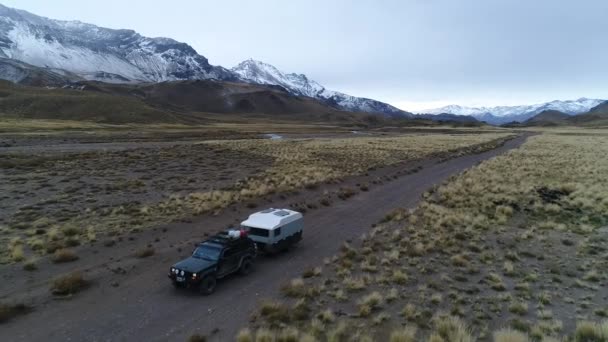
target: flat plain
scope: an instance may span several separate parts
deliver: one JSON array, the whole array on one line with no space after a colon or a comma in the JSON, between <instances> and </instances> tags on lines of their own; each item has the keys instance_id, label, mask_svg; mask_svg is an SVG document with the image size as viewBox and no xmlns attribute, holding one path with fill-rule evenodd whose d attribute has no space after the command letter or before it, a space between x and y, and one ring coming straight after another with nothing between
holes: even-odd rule
<instances>
[{"instance_id":1,"label":"flat plain","mask_svg":"<svg viewBox=\"0 0 608 342\"><path fill-rule=\"evenodd\" d=\"M389 212L386 219L358 240L343 244L340 252L282 285L283 300L265 302L258 310L253 329L242 330L237 341L247 341L249 337L308 340L472 341L477 340L512 341L605 341L608 337L607 244L608 238L608 166L606 162L608 131L546 130L532 137L518 149L484 162L424 193L422 201L414 208Z\"/></svg>"}]
</instances>

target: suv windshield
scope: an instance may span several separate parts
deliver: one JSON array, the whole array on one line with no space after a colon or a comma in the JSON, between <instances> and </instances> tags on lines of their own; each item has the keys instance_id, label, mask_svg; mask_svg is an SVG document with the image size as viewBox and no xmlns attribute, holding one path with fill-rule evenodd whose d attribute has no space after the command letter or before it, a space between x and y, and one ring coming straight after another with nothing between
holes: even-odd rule
<instances>
[{"instance_id":1,"label":"suv windshield","mask_svg":"<svg viewBox=\"0 0 608 342\"><path fill-rule=\"evenodd\" d=\"M221 252L221 248L218 246L216 246L208 244L203 244L198 247L197 247L193 253L193 257L202 259L213 260L213 261L218 260Z\"/></svg>"}]
</instances>

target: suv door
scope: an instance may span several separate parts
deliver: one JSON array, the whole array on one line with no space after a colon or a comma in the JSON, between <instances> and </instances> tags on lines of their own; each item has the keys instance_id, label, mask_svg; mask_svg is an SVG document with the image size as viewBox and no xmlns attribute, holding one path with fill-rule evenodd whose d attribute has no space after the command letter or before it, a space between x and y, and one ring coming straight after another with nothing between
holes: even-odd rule
<instances>
[{"instance_id":1,"label":"suv door","mask_svg":"<svg viewBox=\"0 0 608 342\"><path fill-rule=\"evenodd\" d=\"M220 277L222 277L233 272L238 268L239 264L239 259L240 254L237 248L227 248L223 250L222 255L219 262L218 275Z\"/></svg>"}]
</instances>

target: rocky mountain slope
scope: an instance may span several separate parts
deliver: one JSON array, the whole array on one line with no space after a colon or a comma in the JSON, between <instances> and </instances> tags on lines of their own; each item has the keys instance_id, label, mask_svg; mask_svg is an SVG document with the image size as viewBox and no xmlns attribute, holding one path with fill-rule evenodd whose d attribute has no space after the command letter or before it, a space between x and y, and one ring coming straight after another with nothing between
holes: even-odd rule
<instances>
[{"instance_id":1,"label":"rocky mountain slope","mask_svg":"<svg viewBox=\"0 0 608 342\"><path fill-rule=\"evenodd\" d=\"M531 126L547 126L562 125L567 123L567 120L572 116L565 113L559 111L553 110L546 110L529 119L524 122L524 125Z\"/></svg>"},{"instance_id":2,"label":"rocky mountain slope","mask_svg":"<svg viewBox=\"0 0 608 342\"><path fill-rule=\"evenodd\" d=\"M263 62L250 59L242 62L230 70L236 73L243 81L260 84L278 85L286 89L293 94L307 96L321 100L340 108L351 111L374 112L383 113L392 116L412 117L412 114L382 102L366 98L355 97L350 95L335 91L329 90L315 81L308 79L306 75L293 73L283 73L273 66Z\"/></svg>"},{"instance_id":3,"label":"rocky mountain slope","mask_svg":"<svg viewBox=\"0 0 608 342\"><path fill-rule=\"evenodd\" d=\"M133 84L120 84L95 81L80 81L60 87L44 86L31 86L0 80L0 118L54 119L95 122L110 124L201 124L251 121L268 122L290 122L336 124L363 126L378 124L390 119L374 114L355 113L336 109L324 103L308 97L294 96L281 87L215 80L194 80Z\"/></svg>"},{"instance_id":4,"label":"rocky mountain slope","mask_svg":"<svg viewBox=\"0 0 608 342\"><path fill-rule=\"evenodd\" d=\"M84 78L112 82L155 82L186 79L235 79L234 74L223 68L210 65L205 57L201 56L189 45L167 38L146 38L131 30L113 30L75 21L60 21L37 16L28 12L0 5L0 56L24 62L39 67L64 70L77 74Z\"/></svg>"}]
</instances>

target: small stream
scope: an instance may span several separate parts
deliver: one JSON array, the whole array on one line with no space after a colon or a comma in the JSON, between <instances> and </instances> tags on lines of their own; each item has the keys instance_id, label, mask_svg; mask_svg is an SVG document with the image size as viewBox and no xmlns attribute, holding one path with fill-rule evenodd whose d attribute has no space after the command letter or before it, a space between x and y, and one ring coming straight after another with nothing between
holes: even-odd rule
<instances>
[{"instance_id":1,"label":"small stream","mask_svg":"<svg viewBox=\"0 0 608 342\"><path fill-rule=\"evenodd\" d=\"M282 136L278 134L270 133L268 134L264 134L265 137L271 140L278 140L283 139L283 136Z\"/></svg>"}]
</instances>

